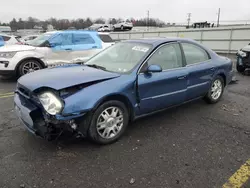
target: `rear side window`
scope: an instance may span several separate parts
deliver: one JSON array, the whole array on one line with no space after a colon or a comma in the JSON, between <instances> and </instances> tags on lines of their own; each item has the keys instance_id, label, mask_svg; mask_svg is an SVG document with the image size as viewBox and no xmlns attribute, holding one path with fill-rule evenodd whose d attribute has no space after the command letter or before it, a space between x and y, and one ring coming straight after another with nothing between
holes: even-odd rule
<instances>
[{"instance_id":1,"label":"rear side window","mask_svg":"<svg viewBox=\"0 0 250 188\"><path fill-rule=\"evenodd\" d=\"M191 65L192 64L206 61L210 59L210 58L207 52L203 49L196 45L188 43L182 43L183 50L185 55L187 65Z\"/></svg>"},{"instance_id":2,"label":"rear side window","mask_svg":"<svg viewBox=\"0 0 250 188\"><path fill-rule=\"evenodd\" d=\"M11 37L5 36L1 36L4 41L6 41L10 40Z\"/></svg>"},{"instance_id":3,"label":"rear side window","mask_svg":"<svg viewBox=\"0 0 250 188\"><path fill-rule=\"evenodd\" d=\"M100 34L99 35L100 39L104 42L113 42L112 38L108 35Z\"/></svg>"},{"instance_id":4,"label":"rear side window","mask_svg":"<svg viewBox=\"0 0 250 188\"><path fill-rule=\"evenodd\" d=\"M82 34L78 33L80 34L75 33L74 35L73 33L73 44L94 44L95 42L93 38L88 34Z\"/></svg>"}]
</instances>

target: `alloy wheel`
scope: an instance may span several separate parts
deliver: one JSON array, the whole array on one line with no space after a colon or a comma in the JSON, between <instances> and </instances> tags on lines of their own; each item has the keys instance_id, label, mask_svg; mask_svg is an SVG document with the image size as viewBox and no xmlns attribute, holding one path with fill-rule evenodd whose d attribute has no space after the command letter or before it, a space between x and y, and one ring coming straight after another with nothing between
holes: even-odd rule
<instances>
[{"instance_id":1,"label":"alloy wheel","mask_svg":"<svg viewBox=\"0 0 250 188\"><path fill-rule=\"evenodd\" d=\"M211 88L211 96L213 100L216 100L221 96L223 88L222 89L222 84L221 80L218 79L214 81Z\"/></svg>"},{"instance_id":2,"label":"alloy wheel","mask_svg":"<svg viewBox=\"0 0 250 188\"><path fill-rule=\"evenodd\" d=\"M22 69L22 73L23 75L33 72L37 70L40 70L41 69L39 65L35 62L29 61L30 62L26 62L23 66Z\"/></svg>"},{"instance_id":3,"label":"alloy wheel","mask_svg":"<svg viewBox=\"0 0 250 188\"><path fill-rule=\"evenodd\" d=\"M110 139L116 136L121 130L123 126L124 117L123 113L121 109L117 107L109 107L102 111L97 120L97 123L96 128L98 133L102 138L106 139Z\"/></svg>"}]
</instances>

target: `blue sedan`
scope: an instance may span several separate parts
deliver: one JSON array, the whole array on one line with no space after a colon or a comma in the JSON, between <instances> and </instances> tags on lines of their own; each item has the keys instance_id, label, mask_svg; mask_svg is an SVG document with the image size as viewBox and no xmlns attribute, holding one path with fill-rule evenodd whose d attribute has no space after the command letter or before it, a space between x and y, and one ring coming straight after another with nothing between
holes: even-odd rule
<instances>
[{"instance_id":1,"label":"blue sedan","mask_svg":"<svg viewBox=\"0 0 250 188\"><path fill-rule=\"evenodd\" d=\"M108 144L117 140L122 136L130 122L138 118L175 106L197 99L202 98L209 103L215 103L219 101L222 96L225 87L232 79L233 74L232 61L228 58L217 55L216 53L192 40L180 38L153 38L149 39L130 40L118 43L99 53L90 59L83 65L70 65L45 69L34 72L21 77L18 81L14 100L16 113L20 119L29 131L48 140L54 140L65 131L69 131L77 137L88 137L93 141L100 144Z\"/></svg>"}]
</instances>

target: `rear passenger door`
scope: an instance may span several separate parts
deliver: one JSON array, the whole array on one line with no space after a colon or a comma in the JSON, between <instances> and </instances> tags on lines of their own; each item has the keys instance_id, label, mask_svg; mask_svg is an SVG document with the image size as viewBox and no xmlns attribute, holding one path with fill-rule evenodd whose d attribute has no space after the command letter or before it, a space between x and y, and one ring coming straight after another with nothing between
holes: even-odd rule
<instances>
[{"instance_id":1,"label":"rear passenger door","mask_svg":"<svg viewBox=\"0 0 250 188\"><path fill-rule=\"evenodd\" d=\"M88 33L82 32L77 32L73 33L73 40L72 55L72 59L78 58L82 58L84 57L88 58L92 56L98 52L102 49L102 43L98 35L97 34L89 32Z\"/></svg>"},{"instance_id":2,"label":"rear passenger door","mask_svg":"<svg viewBox=\"0 0 250 188\"><path fill-rule=\"evenodd\" d=\"M183 50L186 62L186 69L188 73L188 77L187 90L186 100L191 100L202 96L206 94L210 86L210 83L213 77L213 75L215 71L215 66L212 61L210 56L207 51L200 46L192 43L181 43Z\"/></svg>"}]
</instances>

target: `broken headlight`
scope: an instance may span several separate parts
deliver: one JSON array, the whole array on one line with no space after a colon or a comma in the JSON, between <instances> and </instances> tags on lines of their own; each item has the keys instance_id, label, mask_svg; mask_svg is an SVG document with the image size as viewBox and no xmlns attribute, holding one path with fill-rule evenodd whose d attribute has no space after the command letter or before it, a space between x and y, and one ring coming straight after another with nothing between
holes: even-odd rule
<instances>
[{"instance_id":1,"label":"broken headlight","mask_svg":"<svg viewBox=\"0 0 250 188\"><path fill-rule=\"evenodd\" d=\"M40 101L44 108L49 114L54 115L59 114L62 110L63 106L63 102L54 94L51 92L44 92L38 96Z\"/></svg>"}]
</instances>

